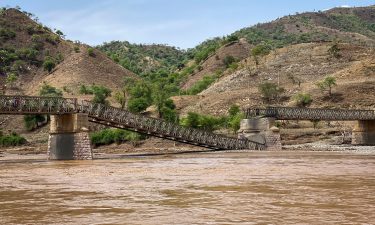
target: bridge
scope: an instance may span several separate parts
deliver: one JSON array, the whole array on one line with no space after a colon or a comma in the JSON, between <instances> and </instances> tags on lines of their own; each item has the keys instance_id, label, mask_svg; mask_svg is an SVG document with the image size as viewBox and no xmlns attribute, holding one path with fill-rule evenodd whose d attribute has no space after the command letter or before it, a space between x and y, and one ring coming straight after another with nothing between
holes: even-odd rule
<instances>
[{"instance_id":1,"label":"bridge","mask_svg":"<svg viewBox=\"0 0 375 225\"><path fill-rule=\"evenodd\" d=\"M271 146L275 146L280 149L281 148L280 137L278 130L274 125L274 120L296 120L325 121L357 121L357 122L352 131L352 144L361 145L375 145L375 110L336 109L314 108L281 107L268 107L266 108L250 108L245 111L246 118L241 123L241 132L249 137L261 134L266 137L266 145L268 149Z\"/></svg>"},{"instance_id":2,"label":"bridge","mask_svg":"<svg viewBox=\"0 0 375 225\"><path fill-rule=\"evenodd\" d=\"M250 109L246 109L246 118L250 118L258 116L271 117L280 120L309 120L338 121L342 121L365 120L375 120L375 110L354 110L340 109L308 108L286 107L268 107L263 109L262 108Z\"/></svg>"},{"instance_id":3,"label":"bridge","mask_svg":"<svg viewBox=\"0 0 375 225\"><path fill-rule=\"evenodd\" d=\"M112 127L134 131L140 133L184 143L208 148L216 150L233 150L248 149L259 150L265 148L265 143L261 140L257 141L243 138L240 139L228 137L203 130L183 127L163 120L129 112L126 110L101 104L96 104L85 100L80 101L75 98L47 97L23 96L0 96L0 114L10 114L15 115L36 114L51 115L51 124L49 141L48 146L49 157L52 159L81 159L92 158L91 146L89 142L88 129L88 121Z\"/></svg>"}]
</instances>

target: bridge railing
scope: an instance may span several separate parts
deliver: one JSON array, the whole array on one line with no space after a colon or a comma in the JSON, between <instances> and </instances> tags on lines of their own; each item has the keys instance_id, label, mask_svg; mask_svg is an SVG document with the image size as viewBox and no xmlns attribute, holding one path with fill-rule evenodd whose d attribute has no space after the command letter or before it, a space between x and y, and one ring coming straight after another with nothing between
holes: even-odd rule
<instances>
[{"instance_id":1,"label":"bridge railing","mask_svg":"<svg viewBox=\"0 0 375 225\"><path fill-rule=\"evenodd\" d=\"M122 128L130 128L135 131L143 133L187 143L219 149L260 149L264 148L264 144L250 141L245 139L232 138L202 130L190 128L186 128L176 124L159 119L132 113L126 110L100 104L94 104L88 101L82 101L79 105L79 112L86 113L91 117L99 120L100 121L106 121L107 125L111 125Z\"/></svg>"},{"instance_id":2,"label":"bridge railing","mask_svg":"<svg viewBox=\"0 0 375 225\"><path fill-rule=\"evenodd\" d=\"M363 110L329 109L306 108L288 107L268 107L263 109L259 108L251 109L247 109L245 113L247 118L256 117L256 116L271 117L282 120L328 120L332 121L353 120L375 120L375 110Z\"/></svg>"},{"instance_id":3,"label":"bridge railing","mask_svg":"<svg viewBox=\"0 0 375 225\"><path fill-rule=\"evenodd\" d=\"M22 96L0 96L0 113L3 114L60 114L73 113L77 112L77 99L73 98L52 97Z\"/></svg>"}]
</instances>

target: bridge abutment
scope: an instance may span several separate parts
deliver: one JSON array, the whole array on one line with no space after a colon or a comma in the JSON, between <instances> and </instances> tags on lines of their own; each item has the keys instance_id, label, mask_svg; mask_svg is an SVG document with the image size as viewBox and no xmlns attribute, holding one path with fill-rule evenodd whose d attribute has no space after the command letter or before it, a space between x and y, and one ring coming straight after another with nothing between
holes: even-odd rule
<instances>
[{"instance_id":1,"label":"bridge abutment","mask_svg":"<svg viewBox=\"0 0 375 225\"><path fill-rule=\"evenodd\" d=\"M358 120L352 132L352 144L355 145L375 145L375 120Z\"/></svg>"},{"instance_id":2,"label":"bridge abutment","mask_svg":"<svg viewBox=\"0 0 375 225\"><path fill-rule=\"evenodd\" d=\"M256 118L242 119L240 125L240 129L238 132L238 138L246 138L249 140L260 142L265 142L266 150L282 150L281 141L279 130L275 125L275 118L268 117L266 118L258 118L254 117Z\"/></svg>"},{"instance_id":3,"label":"bridge abutment","mask_svg":"<svg viewBox=\"0 0 375 225\"><path fill-rule=\"evenodd\" d=\"M54 160L77 160L92 159L92 148L90 142L88 124L88 115L84 114L74 113L76 114L51 115L51 121L49 138L48 145L48 158Z\"/></svg>"}]
</instances>

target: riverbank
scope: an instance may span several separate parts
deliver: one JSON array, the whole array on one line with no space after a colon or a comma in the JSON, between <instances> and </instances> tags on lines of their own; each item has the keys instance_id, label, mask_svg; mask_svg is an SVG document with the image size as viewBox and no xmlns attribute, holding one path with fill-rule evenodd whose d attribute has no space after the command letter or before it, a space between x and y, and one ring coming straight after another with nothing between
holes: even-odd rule
<instances>
[{"instance_id":1,"label":"riverbank","mask_svg":"<svg viewBox=\"0 0 375 225\"><path fill-rule=\"evenodd\" d=\"M134 146L128 143L118 145L114 144L93 149L94 158L107 158L111 156L147 156L169 154L199 153L212 152L212 150L200 147L176 143L169 145L165 145L158 146L158 144L154 142L153 144L146 144L138 146ZM357 146L349 144L333 144L328 140L309 143L289 145L283 145L282 151L310 152L350 152L354 153L375 155L375 146ZM0 157L13 158L19 156L30 155L45 155L47 151L47 146L17 146L19 147L4 148L0 149ZM255 150L230 150L225 152L255 152Z\"/></svg>"}]
</instances>

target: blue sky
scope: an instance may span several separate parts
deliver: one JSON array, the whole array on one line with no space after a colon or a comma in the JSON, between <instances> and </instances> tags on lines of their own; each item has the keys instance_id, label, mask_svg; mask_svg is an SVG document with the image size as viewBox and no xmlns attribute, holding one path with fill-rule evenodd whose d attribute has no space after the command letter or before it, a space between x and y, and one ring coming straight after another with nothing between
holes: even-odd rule
<instances>
[{"instance_id":1,"label":"blue sky","mask_svg":"<svg viewBox=\"0 0 375 225\"><path fill-rule=\"evenodd\" d=\"M366 6L375 4L375 0L252 0L0 0L0 6L19 6L24 10L35 14L42 23L52 28L60 29L66 34L68 39L80 41L92 45L96 45L113 40L125 40L135 43L157 43L173 45L182 48L190 48L206 39L229 34L241 28L253 25L260 22L267 22L282 16L299 12L324 10L338 6Z\"/></svg>"}]
</instances>

